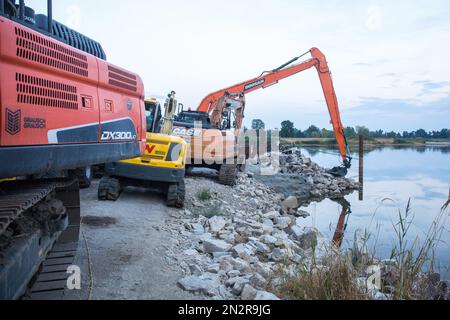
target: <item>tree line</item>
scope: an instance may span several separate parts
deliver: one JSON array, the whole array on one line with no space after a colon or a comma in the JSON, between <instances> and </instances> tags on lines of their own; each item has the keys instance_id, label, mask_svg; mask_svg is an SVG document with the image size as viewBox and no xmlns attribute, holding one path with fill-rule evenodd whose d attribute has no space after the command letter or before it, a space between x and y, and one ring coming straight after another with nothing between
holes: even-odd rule
<instances>
[{"instance_id":1,"label":"tree line","mask_svg":"<svg viewBox=\"0 0 450 320\"><path fill-rule=\"evenodd\" d=\"M357 126L355 127L346 127L343 132L348 139L355 138L360 135L361 135L367 138L421 138L444 139L450 139L450 129L443 129L439 131L427 131L423 129L419 129L414 131L407 131L399 132L378 130L372 131L364 126ZM280 137L285 138L335 138L334 132L325 128L321 129L316 126L312 125L304 131L300 129L295 128L294 123L288 120L281 123Z\"/></svg>"}]
</instances>

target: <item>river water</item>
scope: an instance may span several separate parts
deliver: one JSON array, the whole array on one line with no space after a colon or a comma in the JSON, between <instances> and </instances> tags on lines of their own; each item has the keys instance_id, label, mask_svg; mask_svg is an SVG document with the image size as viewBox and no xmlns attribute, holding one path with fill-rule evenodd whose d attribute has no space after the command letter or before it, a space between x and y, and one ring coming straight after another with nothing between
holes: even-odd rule
<instances>
[{"instance_id":1,"label":"river water","mask_svg":"<svg viewBox=\"0 0 450 320\"><path fill-rule=\"evenodd\" d=\"M432 223L449 197L450 179L450 147L427 147L419 148L397 147L384 147L368 150L364 155L364 200L359 202L358 191L344 198L351 204L351 213L348 217L343 243L344 247L352 246L355 233L360 234L366 230L371 234L369 241L369 249L374 250L377 257L382 258L389 258L397 239L393 225L398 221L399 210L404 214L409 200L411 200L411 213L415 216L408 236L409 241L423 240ZM318 203L313 203L303 209L311 214L306 224L316 227L324 236L332 239L342 208L340 204L327 199ZM450 279L450 226L447 218L441 242L438 246L435 253L439 271L446 279ZM310 147L302 149L303 154L312 158L313 161L324 167L331 168L339 163L339 158L335 150L324 148L316 148ZM358 155L354 154L355 159L352 168L347 176L358 180Z\"/></svg>"}]
</instances>

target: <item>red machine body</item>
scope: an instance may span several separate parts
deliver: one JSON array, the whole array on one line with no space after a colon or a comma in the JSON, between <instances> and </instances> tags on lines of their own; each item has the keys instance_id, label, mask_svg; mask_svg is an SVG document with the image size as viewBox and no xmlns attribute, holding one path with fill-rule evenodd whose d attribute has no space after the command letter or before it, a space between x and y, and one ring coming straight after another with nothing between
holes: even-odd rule
<instances>
[{"instance_id":1,"label":"red machine body","mask_svg":"<svg viewBox=\"0 0 450 320\"><path fill-rule=\"evenodd\" d=\"M144 86L139 76L27 27L28 26L0 16L0 178L28 175L41 174L57 170L68 169L138 156L144 150L146 129L143 100L144 96Z\"/></svg>"}]
</instances>

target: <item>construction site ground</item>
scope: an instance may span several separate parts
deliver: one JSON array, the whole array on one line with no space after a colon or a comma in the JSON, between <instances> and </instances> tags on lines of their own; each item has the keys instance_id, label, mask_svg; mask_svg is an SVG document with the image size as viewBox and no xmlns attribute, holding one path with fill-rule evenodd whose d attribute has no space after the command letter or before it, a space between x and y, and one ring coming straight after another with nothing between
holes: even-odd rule
<instances>
[{"instance_id":1,"label":"construction site ground","mask_svg":"<svg viewBox=\"0 0 450 320\"><path fill-rule=\"evenodd\" d=\"M142 189L128 188L124 191L117 202L101 202L97 200L98 180L93 182L92 186L88 189L81 191L81 198L83 223L78 254L75 263L81 268L82 282L82 290L70 292L68 299L158 299L162 300L173 299L193 299L195 296L177 287L177 281L182 275L166 263L165 244L169 242L171 235L160 228L177 210L165 206L164 197Z\"/></svg>"}]
</instances>

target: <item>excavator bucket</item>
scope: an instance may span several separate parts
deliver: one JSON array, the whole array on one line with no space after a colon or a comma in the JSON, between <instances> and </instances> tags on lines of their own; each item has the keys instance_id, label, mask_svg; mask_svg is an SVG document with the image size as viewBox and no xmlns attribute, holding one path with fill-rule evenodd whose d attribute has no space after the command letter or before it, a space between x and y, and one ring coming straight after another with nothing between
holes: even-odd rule
<instances>
[{"instance_id":1,"label":"excavator bucket","mask_svg":"<svg viewBox=\"0 0 450 320\"><path fill-rule=\"evenodd\" d=\"M347 174L348 173L348 169L344 166L337 166L339 167L334 167L326 172L336 177L345 177Z\"/></svg>"}]
</instances>

